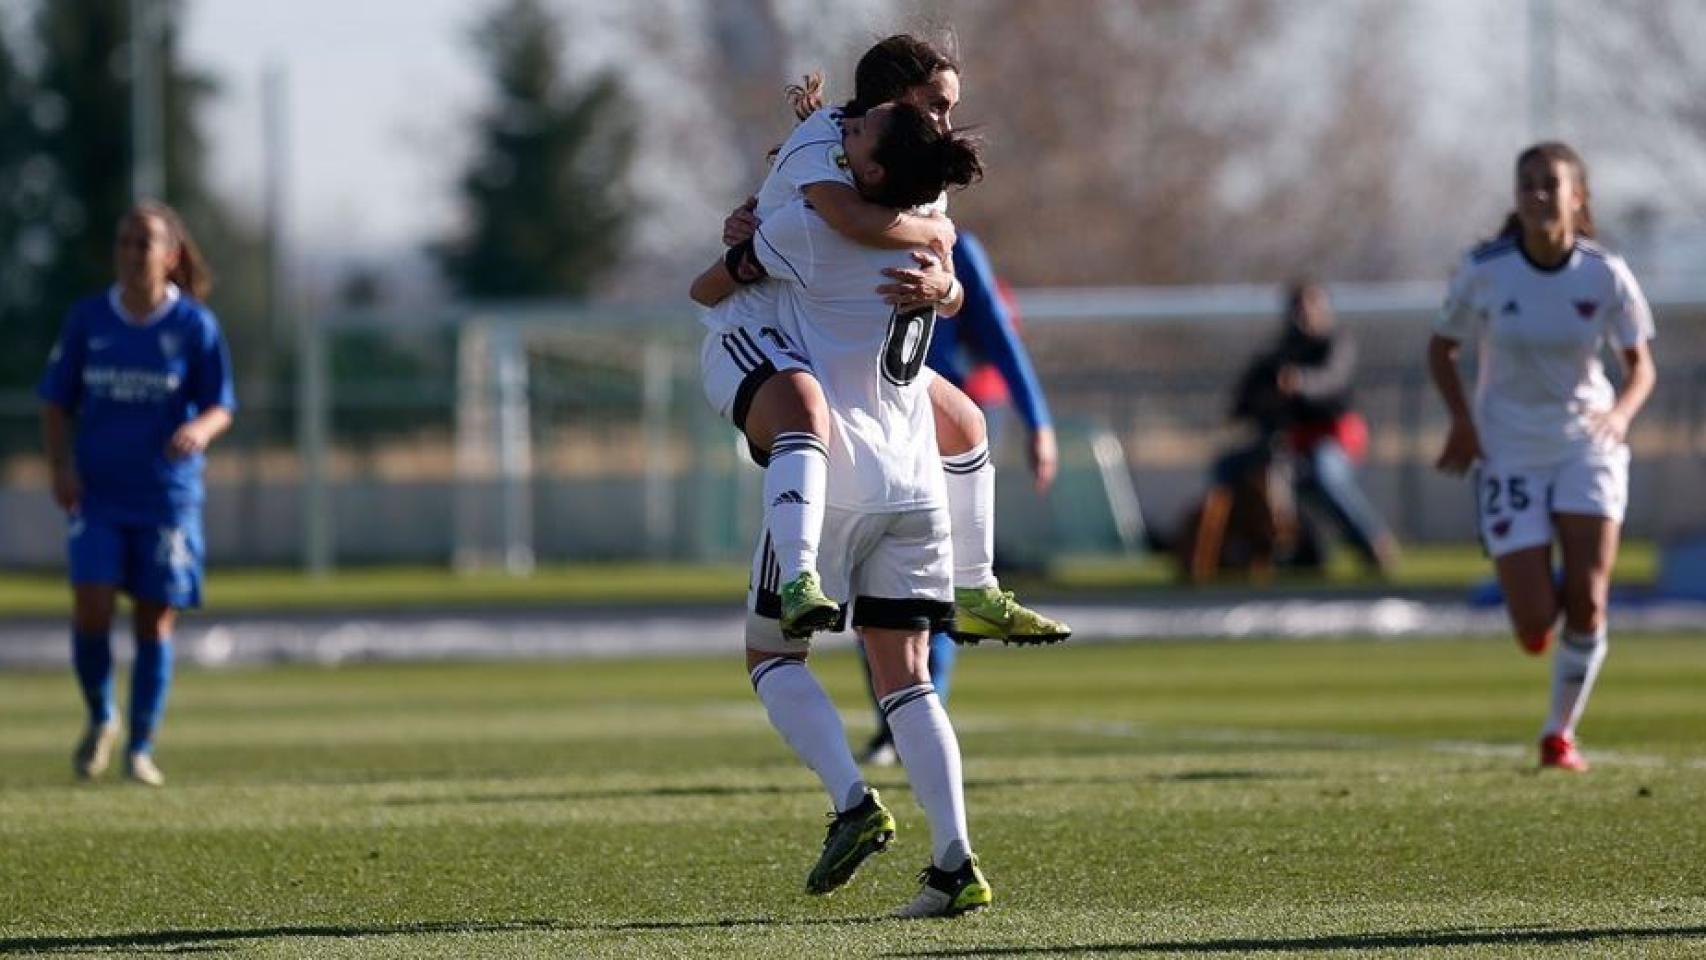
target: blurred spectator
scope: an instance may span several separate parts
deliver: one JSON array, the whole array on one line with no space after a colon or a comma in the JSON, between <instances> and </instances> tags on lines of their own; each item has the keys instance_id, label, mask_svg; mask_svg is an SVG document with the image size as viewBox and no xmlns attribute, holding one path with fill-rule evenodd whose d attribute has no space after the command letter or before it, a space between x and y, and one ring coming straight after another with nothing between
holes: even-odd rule
<instances>
[{"instance_id":1,"label":"blurred spectator","mask_svg":"<svg viewBox=\"0 0 1706 960\"><path fill-rule=\"evenodd\" d=\"M1188 578L1200 582L1209 578L1223 565L1248 568L1262 576L1277 562L1308 566L1325 564L1325 543L1295 503L1314 505L1330 517L1372 570L1389 575L1399 553L1395 539L1356 482L1355 468L1366 452L1368 427L1351 402L1356 349L1348 333L1338 328L1326 290L1312 281L1299 281L1288 292L1282 328L1276 342L1249 362L1235 389L1232 417L1253 425L1255 440L1220 457L1212 467L1211 488L1181 539L1181 559Z\"/></svg>"}]
</instances>

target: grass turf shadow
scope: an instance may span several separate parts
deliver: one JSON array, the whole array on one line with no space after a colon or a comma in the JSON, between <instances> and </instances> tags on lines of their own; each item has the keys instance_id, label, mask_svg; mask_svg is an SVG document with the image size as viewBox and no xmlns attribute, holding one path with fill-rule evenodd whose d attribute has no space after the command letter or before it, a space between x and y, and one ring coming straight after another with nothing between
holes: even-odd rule
<instances>
[{"instance_id":1,"label":"grass turf shadow","mask_svg":"<svg viewBox=\"0 0 1706 960\"><path fill-rule=\"evenodd\" d=\"M1380 933L1340 934L1292 938L1232 938L1195 941L1165 941L1013 947L985 946L957 949L890 953L884 955L893 958L996 957L1164 953L1195 954L1236 954L1297 953L1309 951L1422 949L1467 946L1519 946L1589 944L1608 941L1706 938L1706 926L1676 927L1622 927L1559 929L1537 928L1424 930Z\"/></svg>"},{"instance_id":2,"label":"grass turf shadow","mask_svg":"<svg viewBox=\"0 0 1706 960\"><path fill-rule=\"evenodd\" d=\"M899 922L887 917L854 916L841 918L803 918L787 919L760 917L673 921L578 922L549 919L526 919L503 921L426 921L392 924L356 925L284 925L267 927L188 929L56 937L47 936L0 939L0 955L74 953L107 950L168 953L214 952L233 942L312 938L340 939L374 937L436 936L445 934L533 932L637 933L778 926L833 926Z\"/></svg>"},{"instance_id":3,"label":"grass turf shadow","mask_svg":"<svg viewBox=\"0 0 1706 960\"><path fill-rule=\"evenodd\" d=\"M642 799L651 798L716 798L736 796L767 796L822 793L820 786L807 784L729 786L722 785L668 786L605 790L564 791L533 793L519 791L420 797L395 797L378 801L379 805L398 807ZM1213 769L1170 774L1100 775L1069 777L1014 777L968 779L963 787L968 792L988 789L1085 785L1122 785L1140 783L1195 783L1271 781L1319 779L1319 773ZM886 782L873 781L872 785L884 791L902 791L910 789L903 780Z\"/></svg>"}]
</instances>

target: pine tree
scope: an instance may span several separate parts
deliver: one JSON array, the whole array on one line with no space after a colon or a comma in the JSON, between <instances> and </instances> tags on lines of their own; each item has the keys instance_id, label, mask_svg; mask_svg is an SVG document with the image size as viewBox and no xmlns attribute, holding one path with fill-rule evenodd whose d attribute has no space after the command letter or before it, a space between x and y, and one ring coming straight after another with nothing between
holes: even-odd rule
<instances>
[{"instance_id":1,"label":"pine tree","mask_svg":"<svg viewBox=\"0 0 1706 960\"><path fill-rule=\"evenodd\" d=\"M439 259L455 289L468 297L517 298L584 295L619 261L635 206L624 181L634 153L635 135L628 102L614 76L604 72L577 86L563 76L561 27L538 0L507 0L476 28L475 43L486 61L497 96L479 118L480 148L459 184L468 222L466 233L438 249Z\"/></svg>"},{"instance_id":2,"label":"pine tree","mask_svg":"<svg viewBox=\"0 0 1706 960\"><path fill-rule=\"evenodd\" d=\"M35 94L55 123L39 131L39 150L52 172L51 216L46 218L53 260L44 273L38 305L18 331L32 357L23 371L0 370L25 386L39 374L40 362L70 303L112 282L112 248L115 226L131 203L132 126L128 47L131 30L128 0L81 0L75 3L41 2L32 23L40 54ZM241 372L264 301L260 245L252 230L232 216L207 185L207 147L200 120L219 89L212 77L189 68L179 60L178 34L185 8L181 0L151 0L164 27L157 56L162 78L165 201L177 209L208 258L219 284L213 299Z\"/></svg>"}]
</instances>

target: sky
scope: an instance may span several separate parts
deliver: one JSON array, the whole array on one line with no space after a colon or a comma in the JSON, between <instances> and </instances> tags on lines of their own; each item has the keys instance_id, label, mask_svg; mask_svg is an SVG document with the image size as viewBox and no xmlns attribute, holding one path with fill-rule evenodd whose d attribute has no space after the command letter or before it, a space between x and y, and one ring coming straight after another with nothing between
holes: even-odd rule
<instances>
[{"instance_id":1,"label":"sky","mask_svg":"<svg viewBox=\"0 0 1706 960\"><path fill-rule=\"evenodd\" d=\"M455 228L454 183L470 146L467 123L487 91L468 32L491 0L188 0L182 36L185 58L215 76L223 87L207 118L214 181L237 206L258 214L265 168L262 137L261 74L271 64L285 70L288 115L286 156L287 234L303 257L398 258ZM1413 118L1433 137L1478 137L1472 154L1489 165L1480 180L1496 181L1515 150L1530 139L1526 68L1527 4L1494 0L1419 0L1405 6L1407 47L1414 60ZM699 3L737 4L740 0L654 0L637 7L625 0L557 0L571 10L569 40L574 62L615 66L635 85L650 109L691 113L700 108L679 90L682 71L644 70L651 52L624 46L638 15L685 35L702 30ZM727 199L692 196L667 165L695 162L700 172L720 161L712 137L699 144L666 143L646 153L640 178L664 212L642 227L641 246L665 246L683 228L705 231ZM826 42L887 31L893 8L911 9L898 0L788 0L781 6L792 30ZM1601 196L1651 194L1652 182L1627 182L1614 163L1595 166ZM703 38L688 36L667 55L690 58ZM1320 14L1319 0L1295 0L1299 14ZM1300 39L1298 56L1333 55L1333 50L1316 50ZM839 19L842 33L820 25ZM690 189L705 190L703 176Z\"/></svg>"},{"instance_id":2,"label":"sky","mask_svg":"<svg viewBox=\"0 0 1706 960\"><path fill-rule=\"evenodd\" d=\"M286 189L291 221L285 227L298 242L327 242L355 252L377 252L415 243L453 222L452 188L467 143L458 129L479 106L483 80L466 37L480 6L465 0L297 0L259 3L248 0L195 0L182 33L185 59L215 75L223 88L208 116L214 177L226 196L249 211L258 211L265 172L261 75L270 64L284 69L287 108Z\"/></svg>"}]
</instances>

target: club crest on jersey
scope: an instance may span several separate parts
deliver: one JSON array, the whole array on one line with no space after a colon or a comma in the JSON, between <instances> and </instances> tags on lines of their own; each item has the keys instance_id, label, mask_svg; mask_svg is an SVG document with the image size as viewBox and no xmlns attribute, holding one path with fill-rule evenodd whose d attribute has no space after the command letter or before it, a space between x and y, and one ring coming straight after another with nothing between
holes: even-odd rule
<instances>
[{"instance_id":1,"label":"club crest on jersey","mask_svg":"<svg viewBox=\"0 0 1706 960\"><path fill-rule=\"evenodd\" d=\"M1492 524L1491 531L1496 538L1503 538L1510 533L1512 526L1512 521L1509 519L1501 519Z\"/></svg>"},{"instance_id":2,"label":"club crest on jersey","mask_svg":"<svg viewBox=\"0 0 1706 960\"><path fill-rule=\"evenodd\" d=\"M831 147L829 151L831 159L838 169L843 170L850 170L850 162L844 149L841 146L837 145Z\"/></svg>"},{"instance_id":3,"label":"club crest on jersey","mask_svg":"<svg viewBox=\"0 0 1706 960\"><path fill-rule=\"evenodd\" d=\"M1579 316L1584 320L1591 320L1597 311L1599 305L1597 301L1591 300L1574 300L1573 304Z\"/></svg>"},{"instance_id":4,"label":"club crest on jersey","mask_svg":"<svg viewBox=\"0 0 1706 960\"><path fill-rule=\"evenodd\" d=\"M1508 316L1514 316L1520 314L1520 308L1518 303L1514 299L1507 300L1501 309L1501 315Z\"/></svg>"},{"instance_id":5,"label":"club crest on jersey","mask_svg":"<svg viewBox=\"0 0 1706 960\"><path fill-rule=\"evenodd\" d=\"M170 359L177 356L181 345L180 339L176 334L162 333L159 339L160 348L164 357Z\"/></svg>"}]
</instances>

